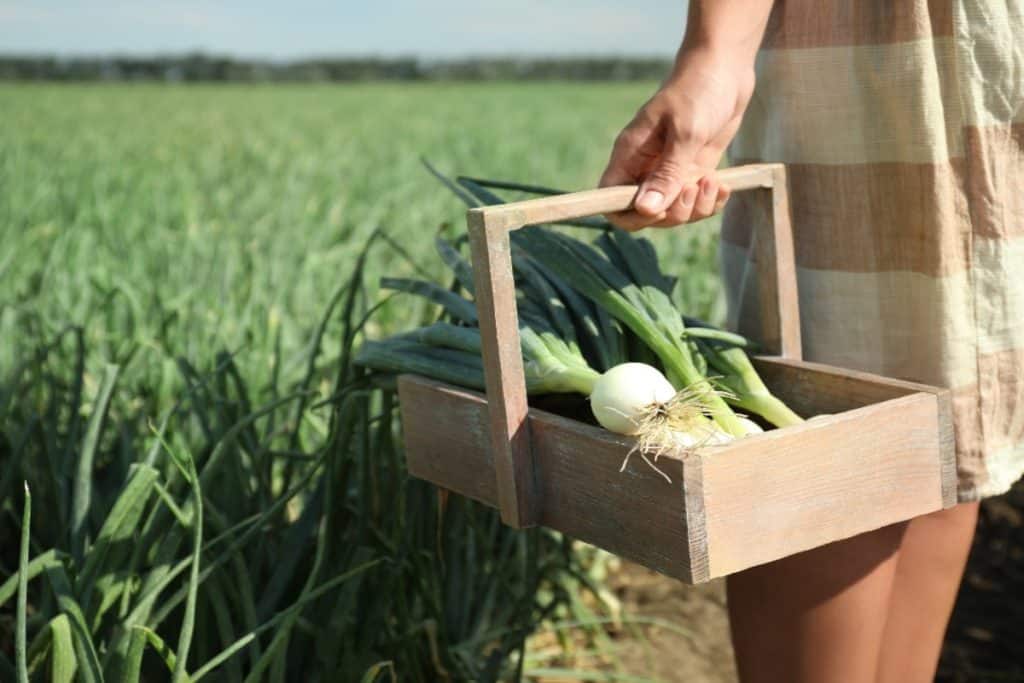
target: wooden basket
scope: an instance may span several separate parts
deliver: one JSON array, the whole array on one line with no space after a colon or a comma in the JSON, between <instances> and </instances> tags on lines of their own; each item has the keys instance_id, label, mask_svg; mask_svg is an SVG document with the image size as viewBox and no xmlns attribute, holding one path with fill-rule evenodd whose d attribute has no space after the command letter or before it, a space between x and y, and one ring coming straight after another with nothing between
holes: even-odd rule
<instances>
[{"instance_id":1,"label":"wooden basket","mask_svg":"<svg viewBox=\"0 0 1024 683\"><path fill-rule=\"evenodd\" d=\"M636 458L624 472L619 469L633 441L602 429L527 406L508 233L523 226L624 210L630 206L638 188L631 186L606 188L471 210L467 213L486 378L486 395L407 374L398 379L406 455L410 474L500 509L503 522L515 526L545 525L687 582L698 583L955 504L956 487L950 399L946 390L802 361L795 266L784 167L775 163L725 169L719 176L734 191L757 191L771 207L772 225L755 233L760 297L760 345L776 354L754 358L755 367L771 390L799 414L828 416L674 458L662 456L658 465L671 476L671 484Z\"/></svg>"}]
</instances>

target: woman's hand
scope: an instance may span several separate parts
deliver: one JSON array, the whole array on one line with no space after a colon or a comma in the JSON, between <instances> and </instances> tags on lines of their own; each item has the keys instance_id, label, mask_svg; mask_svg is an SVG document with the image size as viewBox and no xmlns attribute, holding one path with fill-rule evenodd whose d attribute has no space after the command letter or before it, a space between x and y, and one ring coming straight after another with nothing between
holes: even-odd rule
<instances>
[{"instance_id":1,"label":"woman's hand","mask_svg":"<svg viewBox=\"0 0 1024 683\"><path fill-rule=\"evenodd\" d=\"M630 231L649 226L666 227L703 219L721 210L730 192L716 180L714 172L727 146L737 131L754 86L752 59L732 58L707 47L688 48L684 43L672 75L641 109L616 139L609 163L600 180L600 186L641 184L633 210L607 216L615 224Z\"/></svg>"}]
</instances>

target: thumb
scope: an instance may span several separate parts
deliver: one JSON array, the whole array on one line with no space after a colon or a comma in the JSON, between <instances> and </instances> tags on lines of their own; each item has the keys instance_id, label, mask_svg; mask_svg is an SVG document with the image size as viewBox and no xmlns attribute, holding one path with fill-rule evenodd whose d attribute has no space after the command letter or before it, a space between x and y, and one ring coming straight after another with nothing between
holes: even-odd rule
<instances>
[{"instance_id":1,"label":"thumb","mask_svg":"<svg viewBox=\"0 0 1024 683\"><path fill-rule=\"evenodd\" d=\"M666 210L674 204L687 180L687 171L692 168L699 145L694 138L685 142L669 139L655 167L642 182L634 208L638 213L648 216L654 216Z\"/></svg>"}]
</instances>

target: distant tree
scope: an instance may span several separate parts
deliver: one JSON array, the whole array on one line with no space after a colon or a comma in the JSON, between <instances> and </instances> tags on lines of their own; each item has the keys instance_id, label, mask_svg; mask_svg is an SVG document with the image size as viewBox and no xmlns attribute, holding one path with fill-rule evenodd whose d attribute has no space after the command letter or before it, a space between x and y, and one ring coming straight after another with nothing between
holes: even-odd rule
<instances>
[{"instance_id":1,"label":"distant tree","mask_svg":"<svg viewBox=\"0 0 1024 683\"><path fill-rule=\"evenodd\" d=\"M630 80L663 78L670 66L669 59L620 57L526 58L474 58L458 60L426 61L411 57L391 58L321 58L279 63L254 60L242 60L201 53L147 57L112 56L103 57L57 58L50 56L0 55L0 80L113 81L241 81L313 81L336 82L382 80Z\"/></svg>"}]
</instances>

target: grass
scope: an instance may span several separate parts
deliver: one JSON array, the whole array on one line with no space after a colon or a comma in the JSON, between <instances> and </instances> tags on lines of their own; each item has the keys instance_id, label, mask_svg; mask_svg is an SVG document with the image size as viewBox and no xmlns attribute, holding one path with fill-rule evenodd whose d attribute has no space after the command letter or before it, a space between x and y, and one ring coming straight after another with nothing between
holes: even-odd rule
<instances>
[{"instance_id":1,"label":"grass","mask_svg":"<svg viewBox=\"0 0 1024 683\"><path fill-rule=\"evenodd\" d=\"M461 205L421 169L421 155L446 171L572 188L590 187L601 170L614 135L653 86L545 84L329 86L0 86L0 358L0 678L111 680L490 680L511 676L523 663L523 642L542 624L580 620L589 563L565 540L544 531L514 532L501 526L493 512L405 477L394 396L348 363L359 341L419 323L436 312L406 296L381 305L380 276L441 275L445 266L433 256L433 236L463 230ZM718 317L711 227L705 226L655 235L672 271L687 273L680 294L697 315ZM28 553L20 555L26 482L33 493Z\"/></svg>"}]
</instances>

